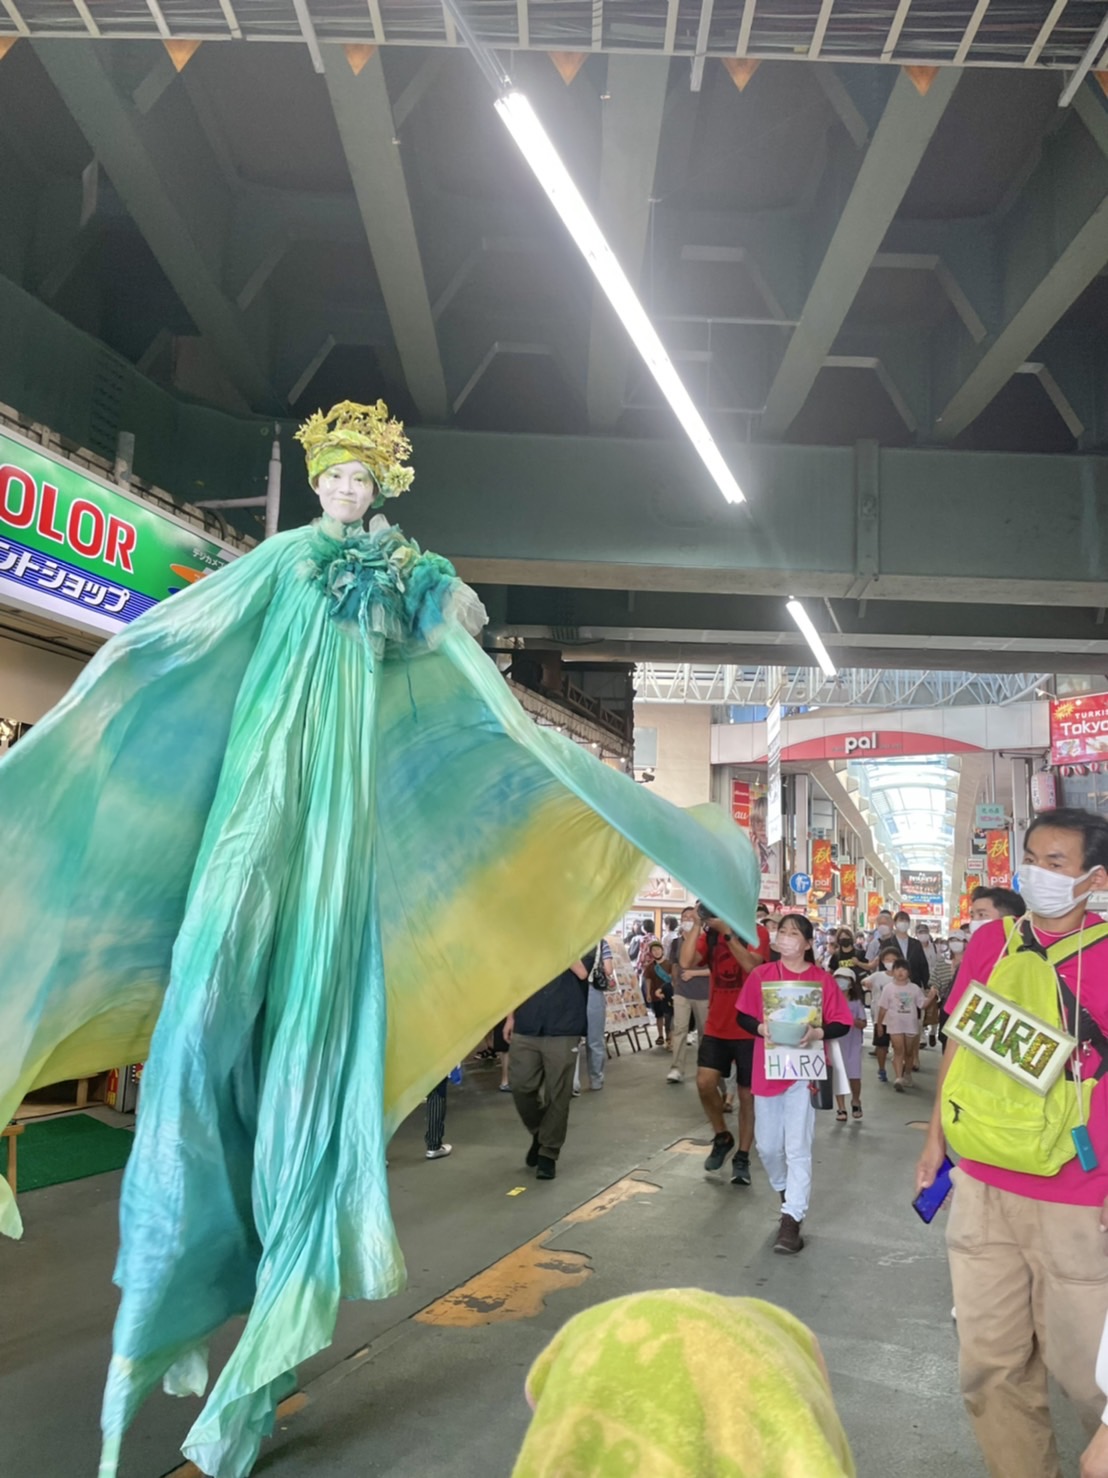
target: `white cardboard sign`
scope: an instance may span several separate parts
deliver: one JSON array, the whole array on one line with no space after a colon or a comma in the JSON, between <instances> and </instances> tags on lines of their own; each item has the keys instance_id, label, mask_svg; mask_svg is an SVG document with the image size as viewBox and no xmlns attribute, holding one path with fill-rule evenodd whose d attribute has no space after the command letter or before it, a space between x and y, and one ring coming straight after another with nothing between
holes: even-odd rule
<instances>
[{"instance_id":1,"label":"white cardboard sign","mask_svg":"<svg viewBox=\"0 0 1108 1478\"><path fill-rule=\"evenodd\" d=\"M810 1048L767 1046L765 1052L765 1075L768 1082L822 1081L828 1077L828 1060L825 1047L821 1043Z\"/></svg>"}]
</instances>

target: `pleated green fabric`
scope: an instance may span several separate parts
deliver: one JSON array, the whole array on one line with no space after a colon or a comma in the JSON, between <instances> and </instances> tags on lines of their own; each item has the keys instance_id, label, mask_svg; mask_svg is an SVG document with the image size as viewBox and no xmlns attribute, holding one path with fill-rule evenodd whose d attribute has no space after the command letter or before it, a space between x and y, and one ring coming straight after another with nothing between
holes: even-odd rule
<instances>
[{"instance_id":1,"label":"pleated green fabric","mask_svg":"<svg viewBox=\"0 0 1108 1478\"><path fill-rule=\"evenodd\" d=\"M686 815L527 718L470 632L476 603L443 560L422 554L380 519L367 531L324 522L277 538L149 613L102 649L65 700L0 763L0 834L18 866L0 928L0 1117L9 1117L30 1087L145 1059L135 1147L124 1179L117 1283L123 1289L103 1410L102 1478L114 1478L125 1428L157 1382L178 1394L205 1390L208 1337L235 1313L247 1322L184 1445L186 1455L215 1478L245 1476L301 1361L329 1344L340 1298L386 1298L404 1285L404 1269L390 1214L383 1152L395 1125L495 1021L594 942L624 910L653 859L752 937L759 872L746 838L715 808ZM0 1181L0 1230L18 1236L19 1215Z\"/></svg>"}]
</instances>

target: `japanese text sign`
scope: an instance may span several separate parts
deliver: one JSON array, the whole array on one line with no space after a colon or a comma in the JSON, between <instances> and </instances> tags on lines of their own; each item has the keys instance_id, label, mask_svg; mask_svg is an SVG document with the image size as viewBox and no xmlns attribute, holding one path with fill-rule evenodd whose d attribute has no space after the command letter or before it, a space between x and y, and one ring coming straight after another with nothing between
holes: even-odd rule
<instances>
[{"instance_id":1,"label":"japanese text sign","mask_svg":"<svg viewBox=\"0 0 1108 1478\"><path fill-rule=\"evenodd\" d=\"M856 906L858 901L857 874L857 864L843 864L840 869L840 891L842 904L849 906Z\"/></svg>"},{"instance_id":2,"label":"japanese text sign","mask_svg":"<svg viewBox=\"0 0 1108 1478\"><path fill-rule=\"evenodd\" d=\"M113 633L171 594L228 563L236 551L76 467L44 449L5 433L0 435L0 595L78 626Z\"/></svg>"},{"instance_id":3,"label":"japanese text sign","mask_svg":"<svg viewBox=\"0 0 1108 1478\"><path fill-rule=\"evenodd\" d=\"M811 841L811 865L812 887L814 891L821 894L829 892L833 885L833 864L832 844L829 840L818 839Z\"/></svg>"},{"instance_id":4,"label":"japanese text sign","mask_svg":"<svg viewBox=\"0 0 1108 1478\"><path fill-rule=\"evenodd\" d=\"M1011 847L1010 836L1007 831L989 831L987 835L986 872L988 886L1010 888L1011 884Z\"/></svg>"}]
</instances>

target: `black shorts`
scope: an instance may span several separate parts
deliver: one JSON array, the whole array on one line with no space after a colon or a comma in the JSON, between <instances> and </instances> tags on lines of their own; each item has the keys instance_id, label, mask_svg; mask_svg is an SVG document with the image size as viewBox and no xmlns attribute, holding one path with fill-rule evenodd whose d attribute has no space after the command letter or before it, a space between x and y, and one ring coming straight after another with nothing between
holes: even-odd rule
<instances>
[{"instance_id":1,"label":"black shorts","mask_svg":"<svg viewBox=\"0 0 1108 1478\"><path fill-rule=\"evenodd\" d=\"M697 1066L719 1072L723 1078L729 1077L732 1065L736 1067L738 1085L742 1088L750 1088L752 1084L752 1072L755 1043L753 1039L727 1039L703 1034L699 1040Z\"/></svg>"}]
</instances>

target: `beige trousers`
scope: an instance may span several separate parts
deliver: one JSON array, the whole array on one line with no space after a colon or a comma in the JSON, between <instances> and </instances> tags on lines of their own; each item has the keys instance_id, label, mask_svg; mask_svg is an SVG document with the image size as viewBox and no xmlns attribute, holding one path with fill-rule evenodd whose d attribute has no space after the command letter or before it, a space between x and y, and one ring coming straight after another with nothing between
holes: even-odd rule
<instances>
[{"instance_id":1,"label":"beige trousers","mask_svg":"<svg viewBox=\"0 0 1108 1478\"><path fill-rule=\"evenodd\" d=\"M672 1067L684 1074L688 1050L687 1037L693 1022L700 1037L704 1035L709 1002L705 1000L692 1000L675 992L673 999L674 1015L672 1027L673 1044Z\"/></svg>"},{"instance_id":2,"label":"beige trousers","mask_svg":"<svg viewBox=\"0 0 1108 1478\"><path fill-rule=\"evenodd\" d=\"M1095 1366L1108 1308L1108 1237L1099 1230L1100 1208L1040 1202L990 1187L955 1170L956 1185L947 1238L959 1334L961 1391L991 1478L1062 1478L1048 1402L1048 1371L1072 1402L1090 1434L1099 1426L1107 1402L1096 1386Z\"/></svg>"}]
</instances>

